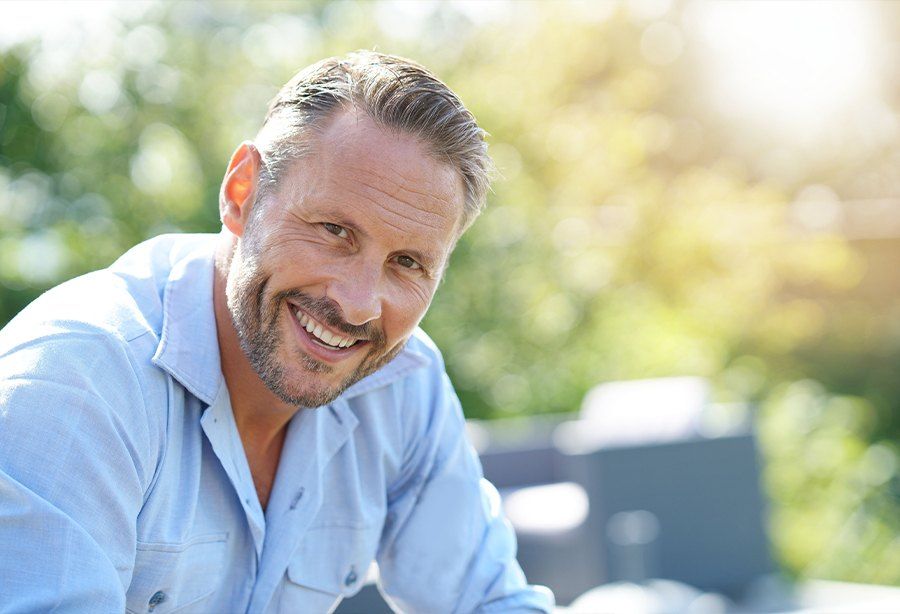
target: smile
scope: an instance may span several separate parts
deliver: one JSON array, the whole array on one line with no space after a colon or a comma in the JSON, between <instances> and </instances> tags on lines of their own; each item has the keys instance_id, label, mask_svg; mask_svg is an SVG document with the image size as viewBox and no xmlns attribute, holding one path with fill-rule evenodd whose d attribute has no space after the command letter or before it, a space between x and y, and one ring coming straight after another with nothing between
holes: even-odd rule
<instances>
[{"instance_id":1,"label":"smile","mask_svg":"<svg viewBox=\"0 0 900 614\"><path fill-rule=\"evenodd\" d=\"M329 330L319 322L300 310L296 308L294 315L301 325L314 339L318 343L330 349L343 349L351 347L356 344L359 340L341 336Z\"/></svg>"}]
</instances>

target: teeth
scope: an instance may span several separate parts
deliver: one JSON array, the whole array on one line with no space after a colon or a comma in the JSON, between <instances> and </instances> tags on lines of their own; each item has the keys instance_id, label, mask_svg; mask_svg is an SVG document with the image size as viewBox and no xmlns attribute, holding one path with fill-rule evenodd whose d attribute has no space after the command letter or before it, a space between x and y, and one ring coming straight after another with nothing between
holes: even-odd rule
<instances>
[{"instance_id":1,"label":"teeth","mask_svg":"<svg viewBox=\"0 0 900 614\"><path fill-rule=\"evenodd\" d=\"M319 324L303 313L298 310L295 314L301 326L312 335L326 344L334 347L345 348L350 346L356 343L356 341L336 335L325 329Z\"/></svg>"}]
</instances>

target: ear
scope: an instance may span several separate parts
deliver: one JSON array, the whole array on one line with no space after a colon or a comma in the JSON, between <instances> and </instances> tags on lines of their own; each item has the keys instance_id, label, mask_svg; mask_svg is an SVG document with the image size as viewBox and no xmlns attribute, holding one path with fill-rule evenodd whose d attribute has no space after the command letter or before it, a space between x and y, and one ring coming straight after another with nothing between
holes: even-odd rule
<instances>
[{"instance_id":1,"label":"ear","mask_svg":"<svg viewBox=\"0 0 900 614\"><path fill-rule=\"evenodd\" d=\"M242 236L254 202L258 187L259 174L261 165L261 156L256 146L251 141L245 141L236 150L232 156L221 186L219 203L220 217L224 226L233 234L238 237Z\"/></svg>"}]
</instances>

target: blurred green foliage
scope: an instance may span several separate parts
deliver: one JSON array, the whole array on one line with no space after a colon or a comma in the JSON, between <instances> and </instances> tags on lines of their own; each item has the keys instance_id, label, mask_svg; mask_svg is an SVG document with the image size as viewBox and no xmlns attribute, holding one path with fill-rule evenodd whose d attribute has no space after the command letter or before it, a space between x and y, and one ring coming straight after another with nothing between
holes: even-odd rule
<instances>
[{"instance_id":1,"label":"blurred green foliage","mask_svg":"<svg viewBox=\"0 0 900 614\"><path fill-rule=\"evenodd\" d=\"M795 572L862 581L900 584L899 379L892 374L900 356L900 302L890 292L861 293L873 271L866 252L830 230L799 235L791 223L791 200L805 182L826 182L821 163L788 179L760 174L719 122L705 112L692 91L698 58L689 45L677 61L662 61L641 47L643 31L666 16L640 17L613 3L520 3L477 19L455 4L431 5L427 11L410 11L411 3L122 3L115 18L98 28L69 28L0 52L0 322L10 319L42 290L76 274L107 265L131 245L164 231L216 232L218 184L232 149L255 134L270 98L297 69L319 58L361 47L413 56L446 79L491 133L491 149L501 173L485 215L461 241L424 326L440 345L468 416L481 418L574 411L590 386L609 380L690 373L713 378L719 399L758 401L775 546L784 565ZM858 166L882 160L876 150Z\"/></svg>"},{"instance_id":2,"label":"blurred green foliage","mask_svg":"<svg viewBox=\"0 0 900 614\"><path fill-rule=\"evenodd\" d=\"M821 384L807 380L778 386L766 402L759 421L761 441L768 452L767 491L777 504L771 518L771 533L783 560L790 569L802 569L813 577L833 577L851 581L891 584L900 584L900 535L897 524L900 486L899 453L897 441L878 431L872 404L863 398L829 395Z\"/></svg>"}]
</instances>

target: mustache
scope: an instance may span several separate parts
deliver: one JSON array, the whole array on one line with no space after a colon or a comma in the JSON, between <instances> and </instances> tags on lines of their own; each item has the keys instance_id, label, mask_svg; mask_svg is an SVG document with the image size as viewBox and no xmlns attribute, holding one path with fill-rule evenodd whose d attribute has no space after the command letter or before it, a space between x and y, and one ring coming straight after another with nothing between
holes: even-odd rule
<instances>
[{"instance_id":1,"label":"mustache","mask_svg":"<svg viewBox=\"0 0 900 614\"><path fill-rule=\"evenodd\" d=\"M275 298L278 303L283 300L289 301L299 307L315 319L348 336L369 341L377 346L386 344L385 335L381 329L371 322L360 325L351 324L344 319L342 309L334 300L325 296L313 297L298 290L286 290L278 293Z\"/></svg>"}]
</instances>

